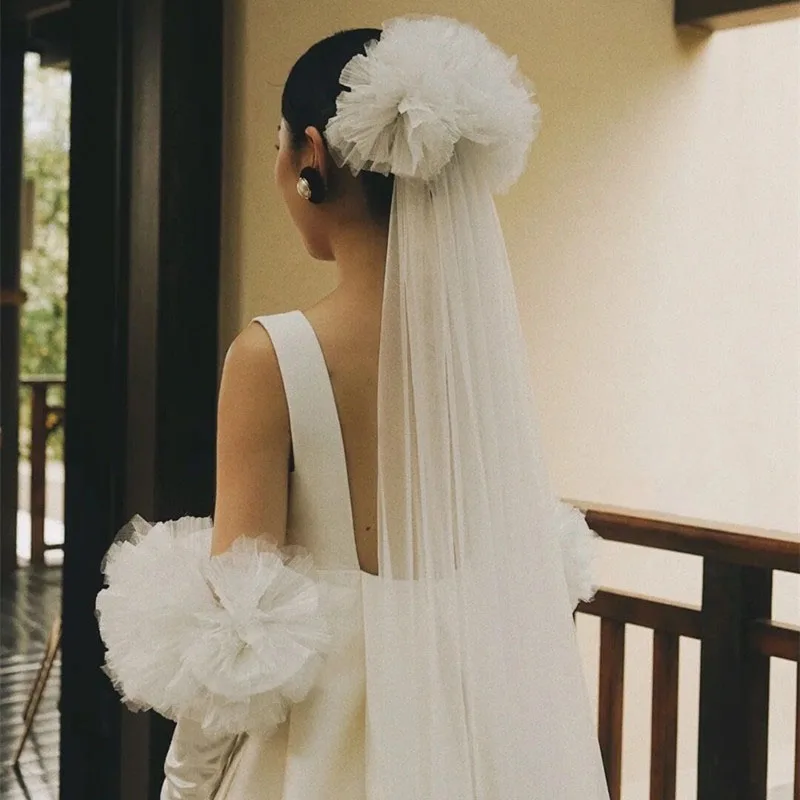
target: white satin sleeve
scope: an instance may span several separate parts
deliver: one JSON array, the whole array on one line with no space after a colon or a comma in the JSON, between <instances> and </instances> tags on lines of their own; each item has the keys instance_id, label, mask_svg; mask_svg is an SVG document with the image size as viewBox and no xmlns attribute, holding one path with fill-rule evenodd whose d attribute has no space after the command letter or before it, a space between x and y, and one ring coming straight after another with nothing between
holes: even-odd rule
<instances>
[{"instance_id":1,"label":"white satin sleeve","mask_svg":"<svg viewBox=\"0 0 800 800\"><path fill-rule=\"evenodd\" d=\"M199 724L186 719L178 721L167 755L164 766L165 777L160 794L160 800L210 800L216 796L231 760L244 740L244 735L210 735L204 732Z\"/></svg>"},{"instance_id":2,"label":"white satin sleeve","mask_svg":"<svg viewBox=\"0 0 800 800\"><path fill-rule=\"evenodd\" d=\"M255 732L269 736L287 716L290 706L304 699L313 686L332 643L333 595L315 570L309 551L299 547L276 547L264 539L240 537L226 553L210 557L212 520L188 517L152 525L137 516L120 533L102 563L107 585L97 596L96 608L101 636L107 649L105 670L131 710L153 709L164 716L182 723L194 722L209 737Z\"/></svg>"}]
</instances>

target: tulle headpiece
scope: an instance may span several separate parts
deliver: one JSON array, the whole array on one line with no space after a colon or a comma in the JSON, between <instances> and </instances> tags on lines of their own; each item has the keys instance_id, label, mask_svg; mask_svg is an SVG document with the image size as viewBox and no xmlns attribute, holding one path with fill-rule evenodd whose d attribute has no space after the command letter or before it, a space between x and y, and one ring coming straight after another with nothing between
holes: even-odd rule
<instances>
[{"instance_id":1,"label":"tulle headpiece","mask_svg":"<svg viewBox=\"0 0 800 800\"><path fill-rule=\"evenodd\" d=\"M381 38L368 44L365 55L358 55L349 62L340 76L340 83L349 89L338 96L337 111L324 132L331 152L339 166L347 165L355 172L366 170L427 181L437 177L458 150L495 191L501 191L515 182L522 171L529 148L539 131L540 109L533 99L534 89L518 70L516 58L510 58L476 29L449 19L437 17L420 19L402 18L385 23Z\"/></svg>"}]
</instances>

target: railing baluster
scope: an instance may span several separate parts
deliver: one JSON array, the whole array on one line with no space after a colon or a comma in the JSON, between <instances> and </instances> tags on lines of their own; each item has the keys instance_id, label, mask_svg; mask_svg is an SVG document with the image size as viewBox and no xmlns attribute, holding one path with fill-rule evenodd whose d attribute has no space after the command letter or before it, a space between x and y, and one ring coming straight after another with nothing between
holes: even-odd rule
<instances>
[{"instance_id":1,"label":"railing baluster","mask_svg":"<svg viewBox=\"0 0 800 800\"><path fill-rule=\"evenodd\" d=\"M748 646L748 630L754 620L771 616L771 571L722 562L706 556L703 569L703 633L701 649L700 701L698 758L698 800L766 800L767 731L769 678L769 658L760 655Z\"/></svg>"},{"instance_id":2,"label":"railing baluster","mask_svg":"<svg viewBox=\"0 0 800 800\"><path fill-rule=\"evenodd\" d=\"M748 646L745 636L743 656L747 704L743 725L747 735L746 749L748 758L748 784L747 800L767 800L770 669L771 661L769 656L762 655L754 648ZM771 618L773 576L771 571L755 567L744 567L742 571L744 598L744 625L749 628L754 620Z\"/></svg>"},{"instance_id":3,"label":"railing baluster","mask_svg":"<svg viewBox=\"0 0 800 800\"><path fill-rule=\"evenodd\" d=\"M794 766L794 800L800 800L800 660L798 660L796 670L796 701L795 724L795 743Z\"/></svg>"},{"instance_id":4,"label":"railing baluster","mask_svg":"<svg viewBox=\"0 0 800 800\"><path fill-rule=\"evenodd\" d=\"M741 727L743 719L744 689L741 652L743 647L741 566L719 562L707 557L703 564L703 632L701 644L697 800L745 800L746 764L745 737Z\"/></svg>"},{"instance_id":5,"label":"railing baluster","mask_svg":"<svg viewBox=\"0 0 800 800\"><path fill-rule=\"evenodd\" d=\"M48 383L37 383L31 384L31 415L30 466L31 470L30 497L31 541L31 564L44 564L44 540L45 518L47 424L47 395Z\"/></svg>"},{"instance_id":6,"label":"railing baluster","mask_svg":"<svg viewBox=\"0 0 800 800\"><path fill-rule=\"evenodd\" d=\"M655 630L653 640L653 684L651 722L650 800L675 800L676 793L679 654L679 636L670 632Z\"/></svg>"},{"instance_id":7,"label":"railing baluster","mask_svg":"<svg viewBox=\"0 0 800 800\"><path fill-rule=\"evenodd\" d=\"M601 618L599 705L598 736L611 800L621 800L622 737L623 723L625 628L624 624L608 618Z\"/></svg>"}]
</instances>

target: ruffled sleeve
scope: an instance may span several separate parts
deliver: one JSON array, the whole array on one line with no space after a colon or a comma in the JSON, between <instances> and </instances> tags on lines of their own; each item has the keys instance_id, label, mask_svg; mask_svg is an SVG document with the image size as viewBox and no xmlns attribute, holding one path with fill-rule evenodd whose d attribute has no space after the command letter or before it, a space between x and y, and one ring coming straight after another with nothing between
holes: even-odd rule
<instances>
[{"instance_id":1,"label":"ruffled sleeve","mask_svg":"<svg viewBox=\"0 0 800 800\"><path fill-rule=\"evenodd\" d=\"M291 705L303 699L313 686L332 643L332 590L316 573L309 552L300 547L276 547L261 539L240 537L225 554L210 556L212 519L187 517L153 525L136 516L120 533L102 563L107 585L97 596L96 609L101 636L107 649L105 670L129 707L135 710L152 709L173 720L184 719L198 723L204 732L215 735L257 732L269 735L286 717Z\"/></svg>"},{"instance_id":2,"label":"ruffled sleeve","mask_svg":"<svg viewBox=\"0 0 800 800\"><path fill-rule=\"evenodd\" d=\"M571 609L575 609L580 601L591 602L598 588L593 563L596 557L601 537L589 527L585 520L585 516L578 508L558 500L556 512L556 529L560 543Z\"/></svg>"}]
</instances>

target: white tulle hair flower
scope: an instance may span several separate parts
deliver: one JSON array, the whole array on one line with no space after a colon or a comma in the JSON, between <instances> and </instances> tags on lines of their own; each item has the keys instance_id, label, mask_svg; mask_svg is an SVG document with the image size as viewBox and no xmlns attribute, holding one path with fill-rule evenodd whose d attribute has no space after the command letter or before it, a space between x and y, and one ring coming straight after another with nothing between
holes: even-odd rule
<instances>
[{"instance_id":1,"label":"white tulle hair flower","mask_svg":"<svg viewBox=\"0 0 800 800\"><path fill-rule=\"evenodd\" d=\"M516 58L505 54L474 27L444 17L398 18L384 23L381 38L368 44L365 53L353 57L341 72L340 83L346 88L337 99L337 111L326 126L325 136L333 158L339 166L348 165L354 174L364 170L429 181L435 179L457 154L460 165L468 164L492 191L503 191L516 181L523 169L530 146L538 134L541 118L533 87L519 72Z\"/></svg>"}]
</instances>

